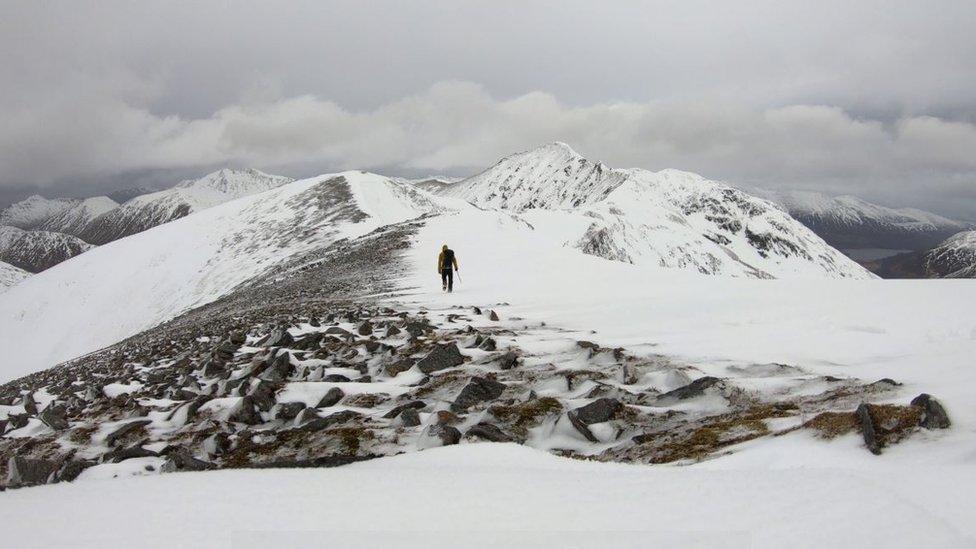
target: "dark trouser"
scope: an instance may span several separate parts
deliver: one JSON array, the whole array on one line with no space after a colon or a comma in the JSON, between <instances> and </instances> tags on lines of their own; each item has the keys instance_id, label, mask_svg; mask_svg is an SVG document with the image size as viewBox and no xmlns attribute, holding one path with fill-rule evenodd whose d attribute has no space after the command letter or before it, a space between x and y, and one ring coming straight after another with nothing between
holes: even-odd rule
<instances>
[{"instance_id":1,"label":"dark trouser","mask_svg":"<svg viewBox=\"0 0 976 549\"><path fill-rule=\"evenodd\" d=\"M442 283L447 287L448 291L453 291L453 271L450 269L443 269L441 272L442 279Z\"/></svg>"}]
</instances>

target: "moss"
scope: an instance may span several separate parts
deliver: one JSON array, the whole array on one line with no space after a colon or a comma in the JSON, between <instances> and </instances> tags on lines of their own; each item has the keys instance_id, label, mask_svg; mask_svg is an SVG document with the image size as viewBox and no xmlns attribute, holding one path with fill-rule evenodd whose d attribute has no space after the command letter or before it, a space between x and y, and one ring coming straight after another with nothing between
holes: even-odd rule
<instances>
[{"instance_id":1,"label":"moss","mask_svg":"<svg viewBox=\"0 0 976 549\"><path fill-rule=\"evenodd\" d=\"M97 429L97 427L89 425L78 427L71 430L68 434L68 440L73 443L81 445L89 443L92 435Z\"/></svg>"},{"instance_id":2,"label":"moss","mask_svg":"<svg viewBox=\"0 0 976 549\"><path fill-rule=\"evenodd\" d=\"M528 429L539 424L542 418L562 412L563 406L557 399L550 397L542 397L523 403L511 405L493 405L487 410L495 417L511 425L515 433L523 437L527 434Z\"/></svg>"},{"instance_id":3,"label":"moss","mask_svg":"<svg viewBox=\"0 0 976 549\"><path fill-rule=\"evenodd\" d=\"M822 412L802 425L803 427L815 430L820 437L827 439L831 439L848 433L858 428L858 422L853 412Z\"/></svg>"},{"instance_id":4,"label":"moss","mask_svg":"<svg viewBox=\"0 0 976 549\"><path fill-rule=\"evenodd\" d=\"M375 439L375 435L373 431L362 427L347 427L345 428L339 428L327 431L328 434L337 437L349 453L355 454L359 451L362 441Z\"/></svg>"}]
</instances>

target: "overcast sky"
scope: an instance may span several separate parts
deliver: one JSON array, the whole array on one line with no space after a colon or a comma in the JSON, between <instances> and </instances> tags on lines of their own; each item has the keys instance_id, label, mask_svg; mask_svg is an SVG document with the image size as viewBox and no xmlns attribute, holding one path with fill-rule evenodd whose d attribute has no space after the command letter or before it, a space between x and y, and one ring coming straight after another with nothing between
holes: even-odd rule
<instances>
[{"instance_id":1,"label":"overcast sky","mask_svg":"<svg viewBox=\"0 0 976 549\"><path fill-rule=\"evenodd\" d=\"M854 194L895 206L911 205L976 220L976 5L972 2L823 1L537 2L192 2L180 3L1 1L0 33L0 204L30 193L79 196L142 183L169 183L222 166L249 166L297 177L351 168L406 175L474 173L507 154L555 140L566 141L584 155L615 167L678 168L739 184Z\"/></svg>"}]
</instances>

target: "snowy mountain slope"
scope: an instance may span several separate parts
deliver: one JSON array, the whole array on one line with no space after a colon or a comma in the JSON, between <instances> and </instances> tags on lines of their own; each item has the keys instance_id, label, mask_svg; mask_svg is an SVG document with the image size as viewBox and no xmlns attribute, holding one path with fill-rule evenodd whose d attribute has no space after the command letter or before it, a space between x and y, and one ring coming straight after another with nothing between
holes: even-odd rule
<instances>
[{"instance_id":1,"label":"snowy mountain slope","mask_svg":"<svg viewBox=\"0 0 976 549\"><path fill-rule=\"evenodd\" d=\"M0 211L0 225L12 226L27 230L40 227L45 221L78 204L81 200L64 198L48 199L38 195L33 195L21 201L15 203Z\"/></svg>"},{"instance_id":2,"label":"snowy mountain slope","mask_svg":"<svg viewBox=\"0 0 976 549\"><path fill-rule=\"evenodd\" d=\"M55 265L89 250L93 246L71 235L39 230L24 230L10 226L0 226L0 260L32 273L38 273Z\"/></svg>"},{"instance_id":3,"label":"snowy mountain slope","mask_svg":"<svg viewBox=\"0 0 976 549\"><path fill-rule=\"evenodd\" d=\"M926 272L941 278L976 278L976 231L968 231L956 234L924 254L924 261Z\"/></svg>"},{"instance_id":4,"label":"snowy mountain slope","mask_svg":"<svg viewBox=\"0 0 976 549\"><path fill-rule=\"evenodd\" d=\"M733 188L690 173L673 170L650 172L638 169L620 170L587 160L563 143L555 143L507 157L485 172L442 190L441 195L463 199L483 208L496 208L519 213L529 220L541 221L540 230L555 229L566 244L598 257L636 264L675 268L705 274L767 278L800 276L870 278L871 274L835 250L801 224L770 203ZM561 218L560 222L548 223L542 219Z\"/></svg>"},{"instance_id":5,"label":"snowy mountain slope","mask_svg":"<svg viewBox=\"0 0 976 549\"><path fill-rule=\"evenodd\" d=\"M30 275L27 271L18 268L0 260L0 293L7 291L11 287L17 284Z\"/></svg>"},{"instance_id":6,"label":"snowy mountain slope","mask_svg":"<svg viewBox=\"0 0 976 549\"><path fill-rule=\"evenodd\" d=\"M48 218L37 227L42 230L63 233L77 236L83 234L93 220L98 217L118 207L115 201L105 196L100 196L82 200L68 208Z\"/></svg>"},{"instance_id":7,"label":"snowy mountain slope","mask_svg":"<svg viewBox=\"0 0 976 549\"><path fill-rule=\"evenodd\" d=\"M753 193L780 204L795 218L806 225L832 245L842 249L876 248L922 250L930 248L953 234L968 229L972 224L947 218L933 213L913 208L891 208L872 203L853 196L829 196L822 193L802 191L775 191L752 189Z\"/></svg>"},{"instance_id":8,"label":"snowy mountain slope","mask_svg":"<svg viewBox=\"0 0 976 549\"><path fill-rule=\"evenodd\" d=\"M83 240L96 244L102 244L125 237L185 216L235 199L269 190L291 182L290 178L266 174L257 170L238 170L224 169L195 180L184 181L169 189L135 197L122 205L95 218L79 235Z\"/></svg>"},{"instance_id":9,"label":"snowy mountain slope","mask_svg":"<svg viewBox=\"0 0 976 549\"><path fill-rule=\"evenodd\" d=\"M189 309L216 300L237 287L297 255L326 246L336 240L366 234L380 226L443 210L431 195L406 184L363 172L346 172L307 179L235 200L102 246L17 285L0 298L0 349L16 360L17 372L3 371L4 378L27 373L97 349L164 322Z\"/></svg>"},{"instance_id":10,"label":"snowy mountain slope","mask_svg":"<svg viewBox=\"0 0 976 549\"><path fill-rule=\"evenodd\" d=\"M395 178L399 181L411 184L428 192L437 193L447 188L464 179L465 178L441 176L432 176L428 177L415 179L399 178Z\"/></svg>"}]
</instances>

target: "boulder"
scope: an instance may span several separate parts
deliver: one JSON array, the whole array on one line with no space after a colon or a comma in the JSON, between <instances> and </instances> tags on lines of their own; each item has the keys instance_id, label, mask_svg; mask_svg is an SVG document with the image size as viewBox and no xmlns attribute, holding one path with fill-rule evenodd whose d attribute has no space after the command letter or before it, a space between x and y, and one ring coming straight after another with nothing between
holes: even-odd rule
<instances>
[{"instance_id":1,"label":"boulder","mask_svg":"<svg viewBox=\"0 0 976 549\"><path fill-rule=\"evenodd\" d=\"M481 377L473 377L469 382L462 390L451 406L452 410L457 411L463 411L476 404L482 402L494 400L501 396L506 386L499 382Z\"/></svg>"},{"instance_id":2,"label":"boulder","mask_svg":"<svg viewBox=\"0 0 976 549\"><path fill-rule=\"evenodd\" d=\"M382 418L391 419L395 418L407 409L414 409L419 410L425 408L427 404L421 400L415 400L395 407L385 414Z\"/></svg>"},{"instance_id":3,"label":"boulder","mask_svg":"<svg viewBox=\"0 0 976 549\"><path fill-rule=\"evenodd\" d=\"M882 443L870 412L869 405L865 403L861 403L855 411L855 416L859 424L865 444L870 452L876 455L881 455Z\"/></svg>"},{"instance_id":4,"label":"boulder","mask_svg":"<svg viewBox=\"0 0 976 549\"><path fill-rule=\"evenodd\" d=\"M612 398L600 398L586 405L571 411L570 413L580 420L583 424L588 425L605 422L614 418L623 408L623 404L617 400Z\"/></svg>"},{"instance_id":5,"label":"boulder","mask_svg":"<svg viewBox=\"0 0 976 549\"><path fill-rule=\"evenodd\" d=\"M160 467L161 472L167 473L181 471L200 471L213 468L213 464L193 457L192 453L188 449L181 447L168 451L168 460Z\"/></svg>"},{"instance_id":6,"label":"boulder","mask_svg":"<svg viewBox=\"0 0 976 549\"><path fill-rule=\"evenodd\" d=\"M150 424L152 420L145 419L133 421L123 424L107 435L105 441L108 446L114 446L117 441L129 434L137 431Z\"/></svg>"},{"instance_id":7,"label":"boulder","mask_svg":"<svg viewBox=\"0 0 976 549\"><path fill-rule=\"evenodd\" d=\"M286 351L282 350L274 358L268 368L263 371L259 377L262 380L274 382L282 382L286 380L292 375L294 368L291 363L290 353Z\"/></svg>"},{"instance_id":8,"label":"boulder","mask_svg":"<svg viewBox=\"0 0 976 549\"><path fill-rule=\"evenodd\" d=\"M517 353L513 351L508 351L497 358L493 361L503 370L510 370L514 368L518 365L519 357Z\"/></svg>"},{"instance_id":9,"label":"boulder","mask_svg":"<svg viewBox=\"0 0 976 549\"><path fill-rule=\"evenodd\" d=\"M466 436L469 436L493 442L512 442L514 439L505 433L498 427L492 424L483 422L473 426L466 432Z\"/></svg>"},{"instance_id":10,"label":"boulder","mask_svg":"<svg viewBox=\"0 0 976 549\"><path fill-rule=\"evenodd\" d=\"M458 444L461 439L461 434L459 430L451 425L436 424L428 427L428 436L436 439L440 441L441 445L445 446Z\"/></svg>"},{"instance_id":11,"label":"boulder","mask_svg":"<svg viewBox=\"0 0 976 549\"><path fill-rule=\"evenodd\" d=\"M55 480L61 482L70 482L74 480L86 469L94 465L94 462L86 460L66 460L55 474Z\"/></svg>"},{"instance_id":12,"label":"boulder","mask_svg":"<svg viewBox=\"0 0 976 549\"><path fill-rule=\"evenodd\" d=\"M44 411L40 413L39 418L45 425L56 431L64 430L69 428L69 424L66 409L62 406L48 406Z\"/></svg>"},{"instance_id":13,"label":"boulder","mask_svg":"<svg viewBox=\"0 0 976 549\"><path fill-rule=\"evenodd\" d=\"M373 324L368 320L361 323L357 328L357 333L362 336L368 336L372 335L374 329Z\"/></svg>"},{"instance_id":14,"label":"boulder","mask_svg":"<svg viewBox=\"0 0 976 549\"><path fill-rule=\"evenodd\" d=\"M316 408L330 407L335 405L346 395L343 391L336 387L334 387L329 389L316 405Z\"/></svg>"},{"instance_id":15,"label":"boulder","mask_svg":"<svg viewBox=\"0 0 976 549\"><path fill-rule=\"evenodd\" d=\"M116 450L109 452L102 456L102 461L107 462L118 463L130 459L144 457L153 457L158 456L158 453L141 447L145 440L126 448Z\"/></svg>"},{"instance_id":16,"label":"boulder","mask_svg":"<svg viewBox=\"0 0 976 549\"><path fill-rule=\"evenodd\" d=\"M945 429L951 427L951 422L945 410L939 401L927 394L923 393L918 396L911 401L911 405L922 408L922 417L920 421L920 425L928 429Z\"/></svg>"},{"instance_id":17,"label":"boulder","mask_svg":"<svg viewBox=\"0 0 976 549\"><path fill-rule=\"evenodd\" d=\"M394 325L390 324L387 328L386 330L385 337L392 337L401 333L401 330Z\"/></svg>"},{"instance_id":18,"label":"boulder","mask_svg":"<svg viewBox=\"0 0 976 549\"><path fill-rule=\"evenodd\" d=\"M385 371L388 376L394 377L400 373L408 370L414 366L415 360L408 358L402 358L385 366Z\"/></svg>"},{"instance_id":19,"label":"boulder","mask_svg":"<svg viewBox=\"0 0 976 549\"><path fill-rule=\"evenodd\" d=\"M274 415L275 419L287 420L291 420L296 418L306 406L304 402L291 402L287 403L279 403Z\"/></svg>"},{"instance_id":20,"label":"boulder","mask_svg":"<svg viewBox=\"0 0 976 549\"><path fill-rule=\"evenodd\" d=\"M345 383L351 381L349 377L339 374L331 374L323 377L322 381L326 382Z\"/></svg>"},{"instance_id":21,"label":"boulder","mask_svg":"<svg viewBox=\"0 0 976 549\"><path fill-rule=\"evenodd\" d=\"M230 421L250 425L261 424L263 420L258 412L255 408L255 402L252 396L244 396L233 408L228 418Z\"/></svg>"},{"instance_id":22,"label":"boulder","mask_svg":"<svg viewBox=\"0 0 976 549\"><path fill-rule=\"evenodd\" d=\"M45 484L49 481L57 469L58 465L55 461L40 459L32 459L15 456L8 458L7 485L12 488Z\"/></svg>"},{"instance_id":23,"label":"boulder","mask_svg":"<svg viewBox=\"0 0 976 549\"><path fill-rule=\"evenodd\" d=\"M719 378L710 376L706 376L695 380L688 384L663 394L658 397L660 400L673 399L682 400L692 398L703 395L705 390L721 382Z\"/></svg>"},{"instance_id":24,"label":"boulder","mask_svg":"<svg viewBox=\"0 0 976 549\"><path fill-rule=\"evenodd\" d=\"M303 431L312 432L321 430L336 425L357 419L362 417L361 413L351 410L344 410L325 417L314 419L298 428Z\"/></svg>"},{"instance_id":25,"label":"boulder","mask_svg":"<svg viewBox=\"0 0 976 549\"><path fill-rule=\"evenodd\" d=\"M428 374L463 364L464 358L460 352L456 344L452 343L447 345L436 345L427 355L417 362L418 369L423 373Z\"/></svg>"},{"instance_id":26,"label":"boulder","mask_svg":"<svg viewBox=\"0 0 976 549\"><path fill-rule=\"evenodd\" d=\"M270 411L275 404L278 385L268 381L260 380L246 396L250 397L254 405L261 411Z\"/></svg>"},{"instance_id":27,"label":"boulder","mask_svg":"<svg viewBox=\"0 0 976 549\"><path fill-rule=\"evenodd\" d=\"M409 427L419 426L421 423L420 417L417 409L413 408L406 408L398 416L402 426Z\"/></svg>"},{"instance_id":28,"label":"boulder","mask_svg":"<svg viewBox=\"0 0 976 549\"><path fill-rule=\"evenodd\" d=\"M288 346L294 343L294 339L288 331L287 328L276 328L264 337L259 340L255 345L261 347L277 347Z\"/></svg>"},{"instance_id":29,"label":"boulder","mask_svg":"<svg viewBox=\"0 0 976 549\"><path fill-rule=\"evenodd\" d=\"M480 315L482 314L482 310L479 307L475 306L471 308L473 309L472 310L473 314Z\"/></svg>"},{"instance_id":30,"label":"boulder","mask_svg":"<svg viewBox=\"0 0 976 549\"><path fill-rule=\"evenodd\" d=\"M598 442L598 440L589 428L588 425L581 420L574 411L570 411L566 415L572 426L590 442Z\"/></svg>"},{"instance_id":31,"label":"boulder","mask_svg":"<svg viewBox=\"0 0 976 549\"><path fill-rule=\"evenodd\" d=\"M321 417L318 413L315 408L306 408L301 411L296 420L296 425L301 425L313 420L318 419Z\"/></svg>"},{"instance_id":32,"label":"boulder","mask_svg":"<svg viewBox=\"0 0 976 549\"><path fill-rule=\"evenodd\" d=\"M497 346L496 340L490 337L486 337L481 343L478 348L485 351L495 351Z\"/></svg>"},{"instance_id":33,"label":"boulder","mask_svg":"<svg viewBox=\"0 0 976 549\"><path fill-rule=\"evenodd\" d=\"M26 413L31 416L36 416L38 413L38 408L32 392L28 391L24 396L22 400L22 404L24 408Z\"/></svg>"},{"instance_id":34,"label":"boulder","mask_svg":"<svg viewBox=\"0 0 976 549\"><path fill-rule=\"evenodd\" d=\"M500 319L497 313L493 310L489 311L489 319L492 321L499 321Z\"/></svg>"}]
</instances>

